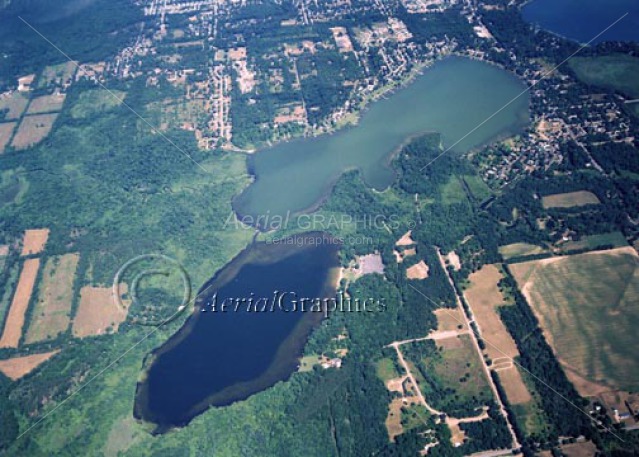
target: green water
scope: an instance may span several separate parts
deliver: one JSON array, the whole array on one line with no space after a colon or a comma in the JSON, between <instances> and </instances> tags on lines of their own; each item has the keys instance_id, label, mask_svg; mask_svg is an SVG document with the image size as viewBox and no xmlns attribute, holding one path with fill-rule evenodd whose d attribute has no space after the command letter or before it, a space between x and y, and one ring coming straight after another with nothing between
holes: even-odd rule
<instances>
[{"instance_id":1,"label":"green water","mask_svg":"<svg viewBox=\"0 0 639 457\"><path fill-rule=\"evenodd\" d=\"M428 131L441 132L446 146L454 146L453 151L466 151L502 135L510 134L521 130L529 121L529 100L527 92L514 100L525 88L524 84L511 74L499 68L482 62L456 57L443 60L427 70L412 83L383 100L376 102L366 111L358 125L335 134L296 140L257 152L250 160L250 168L256 179L234 202L235 209L241 216L262 217L305 211L317 206L328 193L339 176L349 169L359 168L367 184L377 189L386 188L395 178L388 162L394 152L409 136ZM493 114L494 116L470 135L465 136Z\"/></svg>"}]
</instances>

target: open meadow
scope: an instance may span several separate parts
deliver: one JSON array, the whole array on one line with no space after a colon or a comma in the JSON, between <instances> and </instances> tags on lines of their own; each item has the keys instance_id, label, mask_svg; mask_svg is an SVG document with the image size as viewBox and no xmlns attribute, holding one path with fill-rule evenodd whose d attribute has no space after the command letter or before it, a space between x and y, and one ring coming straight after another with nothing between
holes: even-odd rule
<instances>
[{"instance_id":1,"label":"open meadow","mask_svg":"<svg viewBox=\"0 0 639 457\"><path fill-rule=\"evenodd\" d=\"M613 54L613 55L593 57L576 57L567 62L579 79L588 84L621 92L633 98L639 98L639 79L636 78L639 71L639 58L623 54Z\"/></svg>"},{"instance_id":2,"label":"open meadow","mask_svg":"<svg viewBox=\"0 0 639 457\"><path fill-rule=\"evenodd\" d=\"M13 139L12 146L18 149L25 149L38 143L44 139L49 134L58 115L59 114L38 114L34 115L30 115L23 118Z\"/></svg>"},{"instance_id":3,"label":"open meadow","mask_svg":"<svg viewBox=\"0 0 639 457\"><path fill-rule=\"evenodd\" d=\"M39 285L38 297L35 303L30 324L26 333L25 340L26 344L52 339L66 331L69 325L73 296L73 284L79 259L79 254L66 254L62 256L49 257L45 265L41 281Z\"/></svg>"},{"instance_id":4,"label":"open meadow","mask_svg":"<svg viewBox=\"0 0 639 457\"><path fill-rule=\"evenodd\" d=\"M629 246L614 249L526 262L509 265L510 270L539 321L545 336L564 368L569 378L583 396L595 395L603 389L637 390L639 386L639 361L636 356L636 330L639 324L639 258L635 250Z\"/></svg>"},{"instance_id":5,"label":"open meadow","mask_svg":"<svg viewBox=\"0 0 639 457\"><path fill-rule=\"evenodd\" d=\"M7 145L8 145L17 122L8 122L6 123L0 123L0 155L4 150Z\"/></svg>"},{"instance_id":6,"label":"open meadow","mask_svg":"<svg viewBox=\"0 0 639 457\"><path fill-rule=\"evenodd\" d=\"M513 359L519 356L519 351L516 344L499 316L498 307L508 305L497 284L503 277L498 267L494 265L486 265L468 277L471 284L464 293L465 299L471 309L486 345L484 352L492 362L491 369L497 373L510 404L522 404L530 402L532 398L517 366L513 363Z\"/></svg>"},{"instance_id":7,"label":"open meadow","mask_svg":"<svg viewBox=\"0 0 639 457\"><path fill-rule=\"evenodd\" d=\"M26 313L35 284L40 264L40 259L27 259L24 262L20 276L6 320L2 335L0 339L0 348L14 348L18 347L22 334Z\"/></svg>"},{"instance_id":8,"label":"open meadow","mask_svg":"<svg viewBox=\"0 0 639 457\"><path fill-rule=\"evenodd\" d=\"M589 205L596 204L600 204L599 199L593 193L586 191L578 191L574 192L564 193L545 196L542 199L542 204L545 209L554 208L568 208Z\"/></svg>"}]
</instances>

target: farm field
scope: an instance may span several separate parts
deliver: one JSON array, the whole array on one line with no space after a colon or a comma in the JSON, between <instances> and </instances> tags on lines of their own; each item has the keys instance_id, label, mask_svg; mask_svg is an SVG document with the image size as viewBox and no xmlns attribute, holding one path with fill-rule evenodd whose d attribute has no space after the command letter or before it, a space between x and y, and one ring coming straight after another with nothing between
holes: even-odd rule
<instances>
[{"instance_id":1,"label":"farm field","mask_svg":"<svg viewBox=\"0 0 639 457\"><path fill-rule=\"evenodd\" d=\"M27 259L24 262L17 287L5 323L2 335L0 339L0 348L8 347L13 348L18 347L22 334L25 317L37 276L40 264L40 259Z\"/></svg>"},{"instance_id":2,"label":"farm field","mask_svg":"<svg viewBox=\"0 0 639 457\"><path fill-rule=\"evenodd\" d=\"M48 229L30 229L25 231L24 237L23 241L22 256L37 254L41 253L43 251L49 236L50 230Z\"/></svg>"},{"instance_id":3,"label":"farm field","mask_svg":"<svg viewBox=\"0 0 639 457\"><path fill-rule=\"evenodd\" d=\"M464 318L461 312L458 308L442 308L434 311L437 321L437 332L456 331L467 331L468 327L465 323Z\"/></svg>"},{"instance_id":4,"label":"farm field","mask_svg":"<svg viewBox=\"0 0 639 457\"><path fill-rule=\"evenodd\" d=\"M0 360L0 371L6 376L13 380L16 380L21 378L32 371L40 365L48 360L60 351L58 350L39 354L34 354L26 356L13 358L5 360Z\"/></svg>"},{"instance_id":5,"label":"farm field","mask_svg":"<svg viewBox=\"0 0 639 457\"><path fill-rule=\"evenodd\" d=\"M11 92L13 93L0 95L0 119L2 119L2 112L6 111L4 118L4 120L12 120L19 119L28 105L28 98L18 92Z\"/></svg>"},{"instance_id":6,"label":"farm field","mask_svg":"<svg viewBox=\"0 0 639 457\"><path fill-rule=\"evenodd\" d=\"M61 111L66 97L66 95L62 94L53 94L49 95L45 95L34 98L31 102L27 111L27 115L47 113L56 112Z\"/></svg>"},{"instance_id":7,"label":"farm field","mask_svg":"<svg viewBox=\"0 0 639 457\"><path fill-rule=\"evenodd\" d=\"M37 88L45 88L52 85L63 86L71 83L73 77L76 71L78 62L73 61L70 61L59 64L45 67L37 81Z\"/></svg>"},{"instance_id":8,"label":"farm field","mask_svg":"<svg viewBox=\"0 0 639 457\"><path fill-rule=\"evenodd\" d=\"M562 244L561 248L564 252L572 250L577 250L586 249L590 250L603 247L612 247L614 248L628 246L628 242L621 232L615 232L585 236L577 241L570 241Z\"/></svg>"},{"instance_id":9,"label":"farm field","mask_svg":"<svg viewBox=\"0 0 639 457\"><path fill-rule=\"evenodd\" d=\"M623 93L632 98L639 98L639 82L636 76L639 72L639 59L625 54L613 54L613 55L594 57L576 57L569 60L569 65L576 74L579 79L588 84L618 91Z\"/></svg>"},{"instance_id":10,"label":"farm field","mask_svg":"<svg viewBox=\"0 0 639 457\"><path fill-rule=\"evenodd\" d=\"M486 345L484 352L492 362L491 369L497 372L507 397L511 404L522 404L530 402L532 398L517 366L512 361L520 355L516 344L502 321L498 312L498 306L509 306L498 287L498 282L504 277L496 265L486 265L468 277L471 284L466 290L464 295L476 321Z\"/></svg>"},{"instance_id":11,"label":"farm field","mask_svg":"<svg viewBox=\"0 0 639 457\"><path fill-rule=\"evenodd\" d=\"M35 304L31 321L25 336L25 343L31 343L43 341L55 338L58 334L66 331L69 325L73 294L73 285L79 258L79 254L66 254L62 256L51 257L47 260L43 272L42 279L39 285L38 298Z\"/></svg>"},{"instance_id":12,"label":"farm field","mask_svg":"<svg viewBox=\"0 0 639 457\"><path fill-rule=\"evenodd\" d=\"M545 336L555 352L567 375L582 396L591 396L606 390L617 389L635 391L639 388L639 361L636 356L636 329L639 324L639 257L634 249L629 246L614 249L513 264L509 268L538 319Z\"/></svg>"},{"instance_id":13,"label":"farm field","mask_svg":"<svg viewBox=\"0 0 639 457\"><path fill-rule=\"evenodd\" d=\"M513 258L533 255L542 254L548 251L542 247L527 243L514 243L509 245L499 246L499 252L506 261Z\"/></svg>"},{"instance_id":14,"label":"farm field","mask_svg":"<svg viewBox=\"0 0 639 457\"><path fill-rule=\"evenodd\" d=\"M16 125L16 122L9 122L7 123L0 123L0 153L4 152L5 147L9 144L10 139Z\"/></svg>"},{"instance_id":15,"label":"farm field","mask_svg":"<svg viewBox=\"0 0 639 457\"><path fill-rule=\"evenodd\" d=\"M20 124L11 145L17 149L25 149L40 142L49 134L58 115L59 114L39 114L24 117Z\"/></svg>"},{"instance_id":16,"label":"farm field","mask_svg":"<svg viewBox=\"0 0 639 457\"><path fill-rule=\"evenodd\" d=\"M586 191L576 191L578 192L573 192L557 194L545 196L542 199L542 204L545 209L554 208L568 208L596 204L600 204L599 199L593 193Z\"/></svg>"},{"instance_id":17,"label":"farm field","mask_svg":"<svg viewBox=\"0 0 639 457\"><path fill-rule=\"evenodd\" d=\"M433 407L456 417L475 416L475 409L484 406L493 396L479 359L469 335L460 335L434 341L428 340L409 343L402 345L402 351L406 360L410 361L411 371L416 378L426 399ZM437 350L430 349L434 343Z\"/></svg>"},{"instance_id":18,"label":"farm field","mask_svg":"<svg viewBox=\"0 0 639 457\"><path fill-rule=\"evenodd\" d=\"M74 336L79 337L91 336L104 334L108 330L117 331L119 325L126 319L127 311L119 307L113 299L111 287L98 287L86 286L81 289L79 306L73 321L72 331ZM120 290L123 292L126 290L123 284Z\"/></svg>"}]
</instances>

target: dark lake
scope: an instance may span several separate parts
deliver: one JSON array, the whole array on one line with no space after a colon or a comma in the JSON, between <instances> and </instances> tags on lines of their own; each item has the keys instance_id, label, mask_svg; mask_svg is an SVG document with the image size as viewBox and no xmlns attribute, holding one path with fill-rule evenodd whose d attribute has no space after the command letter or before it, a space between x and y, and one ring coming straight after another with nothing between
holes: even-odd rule
<instances>
[{"instance_id":1,"label":"dark lake","mask_svg":"<svg viewBox=\"0 0 639 457\"><path fill-rule=\"evenodd\" d=\"M335 298L335 284L338 264L338 244L326 235L319 233L310 233L292 238L285 244L254 243L217 273L201 290L194 312L182 329L151 355L145 378L138 385L135 408L136 417L157 424L156 432L160 433L173 427L186 425L192 418L212 406L225 406L263 390L288 377L296 370L303 347L313 327L322 320L323 313L312 311L292 311L293 298ZM221 307L227 298L251 298L259 311L266 301L257 302L257 298L268 298L267 311L259 312L246 301L235 312L233 304L223 313ZM285 311L278 307L279 299L273 299L275 293L288 293L282 301ZM274 302L274 311L269 311ZM214 312L213 303L218 304Z\"/></svg>"},{"instance_id":2,"label":"dark lake","mask_svg":"<svg viewBox=\"0 0 639 457\"><path fill-rule=\"evenodd\" d=\"M588 42L626 13L629 13L626 17L592 43L597 43L605 41L639 41L639 2L635 0L533 0L522 8L523 18L550 31L582 43Z\"/></svg>"}]
</instances>

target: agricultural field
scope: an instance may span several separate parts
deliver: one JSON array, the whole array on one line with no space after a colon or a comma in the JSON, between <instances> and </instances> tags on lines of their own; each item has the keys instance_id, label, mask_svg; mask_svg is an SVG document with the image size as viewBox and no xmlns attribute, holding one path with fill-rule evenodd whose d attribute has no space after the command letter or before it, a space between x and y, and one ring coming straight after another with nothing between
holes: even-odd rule
<instances>
[{"instance_id":1,"label":"agricultural field","mask_svg":"<svg viewBox=\"0 0 639 457\"><path fill-rule=\"evenodd\" d=\"M498 247L499 252L505 261L507 261L513 258L522 257L541 254L548 252L547 250L540 246L522 242L520 243L515 243Z\"/></svg>"},{"instance_id":2,"label":"agricultural field","mask_svg":"<svg viewBox=\"0 0 639 457\"><path fill-rule=\"evenodd\" d=\"M25 231L24 237L23 239L22 256L38 254L43 251L49 236L50 230L48 229L30 229Z\"/></svg>"},{"instance_id":3,"label":"agricultural field","mask_svg":"<svg viewBox=\"0 0 639 457\"><path fill-rule=\"evenodd\" d=\"M49 134L58 115L59 114L39 114L24 117L20 124L11 144L17 149L25 149L38 143L44 139Z\"/></svg>"},{"instance_id":4,"label":"agricultural field","mask_svg":"<svg viewBox=\"0 0 639 457\"><path fill-rule=\"evenodd\" d=\"M26 259L24 263L11 305L5 323L2 335L0 339L0 348L17 348L20 341L25 320L25 316L35 284L40 264L40 259Z\"/></svg>"},{"instance_id":5,"label":"agricultural field","mask_svg":"<svg viewBox=\"0 0 639 457\"><path fill-rule=\"evenodd\" d=\"M8 145L17 122L9 122L7 123L0 123L0 155L4 150L7 145Z\"/></svg>"},{"instance_id":6,"label":"agricultural field","mask_svg":"<svg viewBox=\"0 0 639 457\"><path fill-rule=\"evenodd\" d=\"M606 246L614 248L628 246L628 242L625 237L620 231L585 236L576 241L569 241L561 244L561 250L565 252L567 251L582 250L592 250Z\"/></svg>"},{"instance_id":7,"label":"agricultural field","mask_svg":"<svg viewBox=\"0 0 639 457\"><path fill-rule=\"evenodd\" d=\"M113 292L111 287L100 287L86 286L81 289L79 306L73 321L72 331L74 336L79 337L91 336L104 334L110 331L116 332L121 323L126 319L128 310L120 307L113 299ZM126 288L123 285L120 290L124 293Z\"/></svg>"},{"instance_id":8,"label":"agricultural field","mask_svg":"<svg viewBox=\"0 0 639 457\"><path fill-rule=\"evenodd\" d=\"M639 98L639 81L636 76L639 72L639 58L634 57L624 54L613 54L613 55L593 57L576 57L568 61L569 65L576 74L579 79L588 84L621 92L632 98Z\"/></svg>"},{"instance_id":9,"label":"agricultural field","mask_svg":"<svg viewBox=\"0 0 639 457\"><path fill-rule=\"evenodd\" d=\"M27 107L29 101L27 97L18 92L13 92L9 93L0 94L0 120L15 120L20 118Z\"/></svg>"},{"instance_id":10,"label":"agricultural field","mask_svg":"<svg viewBox=\"0 0 639 457\"><path fill-rule=\"evenodd\" d=\"M71 116L75 119L85 119L103 113L120 105L126 96L126 92L117 90L93 89L81 93L76 103L71 107L70 112Z\"/></svg>"},{"instance_id":11,"label":"agricultural field","mask_svg":"<svg viewBox=\"0 0 639 457\"><path fill-rule=\"evenodd\" d=\"M597 197L593 193L586 191L578 191L574 192L564 193L545 196L542 199L542 204L545 209L554 208L569 208L595 204L599 204L601 203Z\"/></svg>"},{"instance_id":12,"label":"agricultural field","mask_svg":"<svg viewBox=\"0 0 639 457\"><path fill-rule=\"evenodd\" d=\"M37 87L41 89L53 86L62 87L71 83L79 62L69 61L57 65L47 66L42 72L37 81Z\"/></svg>"},{"instance_id":13,"label":"agricultural field","mask_svg":"<svg viewBox=\"0 0 639 457\"><path fill-rule=\"evenodd\" d=\"M434 311L435 316L437 320L437 333L452 331L468 331L468 327L465 323L464 318L461 312L458 308L441 308Z\"/></svg>"},{"instance_id":14,"label":"agricultural field","mask_svg":"<svg viewBox=\"0 0 639 457\"><path fill-rule=\"evenodd\" d=\"M31 320L25 338L25 343L31 343L49 340L66 331L69 325L73 295L73 286L76 270L79 260L79 254L66 254L61 256L50 257L45 264L41 281L39 285L38 297L36 301Z\"/></svg>"},{"instance_id":15,"label":"agricultural field","mask_svg":"<svg viewBox=\"0 0 639 457\"><path fill-rule=\"evenodd\" d=\"M60 351L56 350L50 352L35 354L3 360L0 360L0 372L12 380L20 379L48 360Z\"/></svg>"},{"instance_id":16,"label":"agricultural field","mask_svg":"<svg viewBox=\"0 0 639 457\"><path fill-rule=\"evenodd\" d=\"M31 102L28 109L27 114L28 115L57 112L61 111L66 98L66 94L52 94L50 95L45 95L34 98Z\"/></svg>"},{"instance_id":17,"label":"agricultural field","mask_svg":"<svg viewBox=\"0 0 639 457\"><path fill-rule=\"evenodd\" d=\"M486 345L484 352L492 362L491 369L497 372L507 397L511 404L522 404L530 402L532 398L518 368L512 361L520 355L517 346L501 319L498 312L499 306L509 306L498 286L498 282L504 277L498 267L494 265L486 265L469 277L470 285L463 294L473 314Z\"/></svg>"},{"instance_id":18,"label":"agricultural field","mask_svg":"<svg viewBox=\"0 0 639 457\"><path fill-rule=\"evenodd\" d=\"M639 361L636 357L636 330L639 325L639 309L636 305L639 300L639 256L631 246L614 249L526 262L509 265L510 270L539 321L545 336L565 370L568 376L582 396L592 396L607 390L621 390L636 391L639 387Z\"/></svg>"},{"instance_id":19,"label":"agricultural field","mask_svg":"<svg viewBox=\"0 0 639 457\"><path fill-rule=\"evenodd\" d=\"M427 401L435 408L456 417L473 416L476 409L485 405L492 397L492 393L476 351L469 336L464 334L434 341L426 340L409 343L401 346L406 360L410 361L411 369Z\"/></svg>"}]
</instances>

